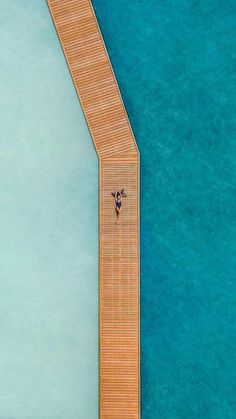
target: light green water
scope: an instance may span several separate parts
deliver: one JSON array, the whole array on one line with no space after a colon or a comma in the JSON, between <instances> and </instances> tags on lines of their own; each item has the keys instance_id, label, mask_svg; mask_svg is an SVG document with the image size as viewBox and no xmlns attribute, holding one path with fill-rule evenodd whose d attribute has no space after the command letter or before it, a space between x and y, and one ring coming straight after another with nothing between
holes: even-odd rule
<instances>
[{"instance_id":1,"label":"light green water","mask_svg":"<svg viewBox=\"0 0 236 419\"><path fill-rule=\"evenodd\" d=\"M0 3L0 37L1 41L0 68L1 91L0 98L0 122L1 126L0 149L0 334L0 419L96 419L98 415L98 230L98 162L90 136L45 0L12 0Z\"/></svg>"}]
</instances>

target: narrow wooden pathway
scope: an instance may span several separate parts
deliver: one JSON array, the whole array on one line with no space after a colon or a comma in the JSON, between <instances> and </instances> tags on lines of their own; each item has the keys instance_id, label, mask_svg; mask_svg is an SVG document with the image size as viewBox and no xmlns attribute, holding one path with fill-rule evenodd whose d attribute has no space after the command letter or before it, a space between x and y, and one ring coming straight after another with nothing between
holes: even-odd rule
<instances>
[{"instance_id":1,"label":"narrow wooden pathway","mask_svg":"<svg viewBox=\"0 0 236 419\"><path fill-rule=\"evenodd\" d=\"M139 199L140 195L139 182L140 168L138 150L113 71L94 12L91 2L87 0L48 0L49 7L77 90L100 161L100 419L140 419L140 296L139 273L140 259L139 250L140 235L139 226ZM115 225L114 202L110 192L124 188L128 196L123 202L123 210L120 225Z\"/></svg>"}]
</instances>

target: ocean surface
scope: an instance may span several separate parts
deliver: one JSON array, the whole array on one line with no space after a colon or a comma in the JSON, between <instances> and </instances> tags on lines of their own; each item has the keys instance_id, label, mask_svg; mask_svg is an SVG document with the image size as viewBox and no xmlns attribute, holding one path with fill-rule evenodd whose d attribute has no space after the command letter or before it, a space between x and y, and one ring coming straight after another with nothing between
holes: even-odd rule
<instances>
[{"instance_id":1,"label":"ocean surface","mask_svg":"<svg viewBox=\"0 0 236 419\"><path fill-rule=\"evenodd\" d=\"M236 2L232 0L115 0L93 0L93 2L141 153L141 235L141 311L142 333L142 419L236 419L236 187Z\"/></svg>"},{"instance_id":2,"label":"ocean surface","mask_svg":"<svg viewBox=\"0 0 236 419\"><path fill-rule=\"evenodd\" d=\"M11 0L0 2L0 128L0 339L0 419L97 419L98 413L98 160L45 0Z\"/></svg>"}]
</instances>

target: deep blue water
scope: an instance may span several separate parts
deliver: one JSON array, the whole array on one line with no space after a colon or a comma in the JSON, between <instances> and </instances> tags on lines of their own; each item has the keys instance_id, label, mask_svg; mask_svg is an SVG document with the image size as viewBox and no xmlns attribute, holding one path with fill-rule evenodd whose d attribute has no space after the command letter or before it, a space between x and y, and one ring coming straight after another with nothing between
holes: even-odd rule
<instances>
[{"instance_id":1,"label":"deep blue water","mask_svg":"<svg viewBox=\"0 0 236 419\"><path fill-rule=\"evenodd\" d=\"M142 419L235 419L236 415L236 228L235 192L236 172L236 2L232 0L134 0L130 2L126 0L93 0L94 5L141 152L142 171L141 224L142 241L141 247L142 389Z\"/></svg>"}]
</instances>

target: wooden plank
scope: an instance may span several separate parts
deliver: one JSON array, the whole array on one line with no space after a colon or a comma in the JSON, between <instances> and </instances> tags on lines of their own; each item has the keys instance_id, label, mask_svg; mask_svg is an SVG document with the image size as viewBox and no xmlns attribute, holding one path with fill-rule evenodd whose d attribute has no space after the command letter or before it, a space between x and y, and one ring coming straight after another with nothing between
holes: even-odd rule
<instances>
[{"instance_id":1,"label":"wooden plank","mask_svg":"<svg viewBox=\"0 0 236 419\"><path fill-rule=\"evenodd\" d=\"M49 0L48 2L62 45L69 67L85 113L98 154L100 158L106 157L124 152L128 153L134 151L138 154L138 150L119 90L114 74L102 37L90 0ZM115 122L122 124L123 129L121 132L116 128ZM99 134L100 141L97 140L97 134ZM106 147L109 139L109 149ZM109 119L107 113L109 107Z\"/></svg>"},{"instance_id":2,"label":"wooden plank","mask_svg":"<svg viewBox=\"0 0 236 419\"><path fill-rule=\"evenodd\" d=\"M100 161L100 419L140 419L140 287L139 283L140 271L140 250L139 211L140 189L139 181L140 171L139 153L117 83L90 0L48 0L49 7L77 90ZM124 200L120 225L115 225L114 201L110 192L124 188L128 196Z\"/></svg>"}]
</instances>

